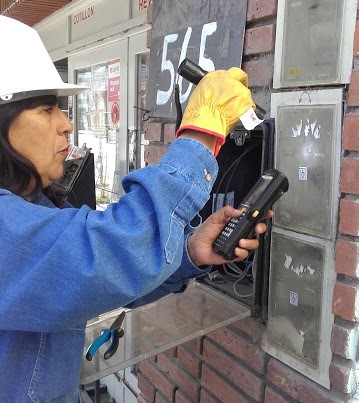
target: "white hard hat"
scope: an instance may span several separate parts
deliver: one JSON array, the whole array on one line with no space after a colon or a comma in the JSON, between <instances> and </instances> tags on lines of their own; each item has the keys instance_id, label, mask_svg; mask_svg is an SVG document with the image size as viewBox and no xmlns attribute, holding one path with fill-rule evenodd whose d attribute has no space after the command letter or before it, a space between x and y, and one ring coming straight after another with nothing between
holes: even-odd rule
<instances>
[{"instance_id":1,"label":"white hard hat","mask_svg":"<svg viewBox=\"0 0 359 403\"><path fill-rule=\"evenodd\" d=\"M14 19L0 15L0 53L1 57L0 64L0 105L27 98L44 95L51 95L62 96L75 95L88 89L79 85L64 83L54 65L41 39L36 30Z\"/></svg>"}]
</instances>

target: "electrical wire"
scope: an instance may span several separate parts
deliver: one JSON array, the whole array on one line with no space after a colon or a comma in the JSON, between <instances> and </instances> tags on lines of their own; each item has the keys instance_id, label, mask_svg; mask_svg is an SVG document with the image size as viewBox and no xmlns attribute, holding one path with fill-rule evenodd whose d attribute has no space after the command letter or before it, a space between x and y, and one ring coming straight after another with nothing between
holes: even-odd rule
<instances>
[{"instance_id":1,"label":"electrical wire","mask_svg":"<svg viewBox=\"0 0 359 403\"><path fill-rule=\"evenodd\" d=\"M226 263L222 265L224 272L229 276L235 278L244 278L244 272L238 267L234 264L233 263L233 267L230 263Z\"/></svg>"},{"instance_id":2,"label":"electrical wire","mask_svg":"<svg viewBox=\"0 0 359 403\"><path fill-rule=\"evenodd\" d=\"M251 257L252 253L251 253L244 262L245 266L244 271L234 262L228 262L222 265L223 271L229 276L236 279L233 284L233 292L240 298L249 298L253 296L253 292L248 294L241 294L236 290L237 285L245 280L252 279L252 274L249 274L249 272L252 268L253 262L247 260ZM232 171L227 182L224 195L223 203L225 206L225 201L227 196L229 187L238 166L243 157L256 148L261 144L259 143L255 143L249 147L227 168L222 177L213 196L212 213L217 210L217 201L220 190L223 183L226 178L232 169Z\"/></svg>"},{"instance_id":3,"label":"electrical wire","mask_svg":"<svg viewBox=\"0 0 359 403\"><path fill-rule=\"evenodd\" d=\"M236 288L239 283L244 279L252 279L252 274L253 273L249 274L249 271L252 270L253 263L251 260L250 262L246 261L246 267L244 271L244 277L236 280L233 285L233 291L238 297L243 298L249 298L253 296L253 292L252 292L248 294L240 294L237 290Z\"/></svg>"},{"instance_id":4,"label":"electrical wire","mask_svg":"<svg viewBox=\"0 0 359 403\"><path fill-rule=\"evenodd\" d=\"M257 147L259 143L256 143L246 149L227 169L224 173L217 187L216 191L213 195L213 202L212 213L214 212L213 209L217 204L217 200L221 185L226 177L226 176L230 171L233 167L234 168L227 184L226 188L226 192L224 196L224 202L228 192L228 188L231 181L238 165L242 158L255 148Z\"/></svg>"},{"instance_id":5,"label":"electrical wire","mask_svg":"<svg viewBox=\"0 0 359 403\"><path fill-rule=\"evenodd\" d=\"M233 290L236 295L240 298L249 298L253 296L253 292L252 292L248 294L240 294L237 290L236 288L237 284L241 281L240 280L236 280L233 285Z\"/></svg>"}]
</instances>

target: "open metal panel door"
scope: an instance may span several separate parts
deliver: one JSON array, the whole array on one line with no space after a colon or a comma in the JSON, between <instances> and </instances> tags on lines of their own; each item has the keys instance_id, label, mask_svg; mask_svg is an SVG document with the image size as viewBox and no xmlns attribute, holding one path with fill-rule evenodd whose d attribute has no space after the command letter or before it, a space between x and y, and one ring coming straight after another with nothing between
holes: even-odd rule
<instances>
[{"instance_id":1,"label":"open metal panel door","mask_svg":"<svg viewBox=\"0 0 359 403\"><path fill-rule=\"evenodd\" d=\"M200 214L204 220L214 211L226 204L237 206L241 203L254 184L266 169L273 168L275 127L274 119L266 119L253 130L249 131L240 126L235 128L222 147L217 159L219 167L219 173L210 197ZM270 230L272 222L268 221L266 233L258 237L260 247L246 259L240 262L230 263L224 265L212 266L210 273L206 276L198 280L210 287L238 301L251 308L251 315L265 322L267 317L270 243L271 235Z\"/></svg>"},{"instance_id":2,"label":"open metal panel door","mask_svg":"<svg viewBox=\"0 0 359 403\"><path fill-rule=\"evenodd\" d=\"M85 385L99 379L151 357L190 340L249 316L251 310L244 305L218 292L207 289L193 280L184 293L171 294L153 303L127 311L123 323L124 335L121 339L116 353L109 359L104 359L104 353L106 346L101 347L91 361L83 360L81 372L81 384ZM86 332L86 339L85 350L101 333L102 329L109 328L123 308L103 315L88 325Z\"/></svg>"}]
</instances>

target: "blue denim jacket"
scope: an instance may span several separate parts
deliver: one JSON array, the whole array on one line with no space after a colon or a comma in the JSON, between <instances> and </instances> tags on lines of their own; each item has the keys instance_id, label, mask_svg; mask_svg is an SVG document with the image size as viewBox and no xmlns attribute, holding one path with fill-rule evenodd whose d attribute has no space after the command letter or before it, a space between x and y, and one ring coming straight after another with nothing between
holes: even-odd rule
<instances>
[{"instance_id":1,"label":"blue denim jacket","mask_svg":"<svg viewBox=\"0 0 359 403\"><path fill-rule=\"evenodd\" d=\"M204 273L192 264L186 251L186 238L193 230L189 223L206 202L217 174L217 162L205 146L191 139L179 139L174 142L159 163L134 172L124 178L123 185L126 195L103 211L93 211L86 207L57 209L45 197L37 204L32 204L5 190L0 190L0 403L45 402L78 402L78 386L80 365L84 346L84 330L86 321L100 314L122 306L141 305L171 292L182 291L189 279Z\"/></svg>"}]
</instances>

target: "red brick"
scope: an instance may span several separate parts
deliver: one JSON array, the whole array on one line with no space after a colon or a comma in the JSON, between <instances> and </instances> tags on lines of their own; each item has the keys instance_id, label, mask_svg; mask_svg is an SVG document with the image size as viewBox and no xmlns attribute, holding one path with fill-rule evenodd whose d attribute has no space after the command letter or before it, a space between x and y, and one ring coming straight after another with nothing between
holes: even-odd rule
<instances>
[{"instance_id":1,"label":"red brick","mask_svg":"<svg viewBox=\"0 0 359 403\"><path fill-rule=\"evenodd\" d=\"M200 387L196 380L189 374L179 366L179 363L175 359L171 359L165 355L161 354L158 357L158 364L162 370L166 372L173 382L174 382L193 400L197 401L199 397L199 391Z\"/></svg>"},{"instance_id":2,"label":"red brick","mask_svg":"<svg viewBox=\"0 0 359 403\"><path fill-rule=\"evenodd\" d=\"M234 323L234 326L241 330L244 333L249 336L254 343L259 342L257 341L261 340L262 334L264 330L265 329L263 325L258 322L257 320L251 318L247 318Z\"/></svg>"},{"instance_id":3,"label":"red brick","mask_svg":"<svg viewBox=\"0 0 359 403\"><path fill-rule=\"evenodd\" d=\"M359 56L359 21L357 21L356 24L354 36L354 40L353 53L354 57L355 57Z\"/></svg>"},{"instance_id":4,"label":"red brick","mask_svg":"<svg viewBox=\"0 0 359 403\"><path fill-rule=\"evenodd\" d=\"M206 363L210 364L227 379L235 384L248 395L254 399L260 401L264 387L263 377L257 376L247 368L240 364L234 357L227 354L209 341L205 339L203 346L203 357ZM202 368L202 379L203 377L203 366Z\"/></svg>"},{"instance_id":5,"label":"red brick","mask_svg":"<svg viewBox=\"0 0 359 403\"><path fill-rule=\"evenodd\" d=\"M185 349L183 346L178 346L177 351L177 359L193 376L198 377L200 376L200 372L201 362L200 356L197 355L190 350Z\"/></svg>"},{"instance_id":6,"label":"red brick","mask_svg":"<svg viewBox=\"0 0 359 403\"><path fill-rule=\"evenodd\" d=\"M206 389L202 388L200 394L200 403L220 403L220 401L208 392Z\"/></svg>"},{"instance_id":7,"label":"red brick","mask_svg":"<svg viewBox=\"0 0 359 403\"><path fill-rule=\"evenodd\" d=\"M268 369L267 376L268 380L295 400L301 403L315 402L326 403L341 403L344 401L331 391L324 388L280 362L274 359L271 359L268 365Z\"/></svg>"},{"instance_id":8,"label":"red brick","mask_svg":"<svg viewBox=\"0 0 359 403\"><path fill-rule=\"evenodd\" d=\"M358 359L357 358L357 354L359 343L359 325L351 322L346 322L342 325L334 324L332 329L331 340L331 349L333 353L343 358L354 360Z\"/></svg>"},{"instance_id":9,"label":"red brick","mask_svg":"<svg viewBox=\"0 0 359 403\"><path fill-rule=\"evenodd\" d=\"M355 236L359 236L359 201L352 200L342 199L340 203L339 224L339 231L343 234L351 235Z\"/></svg>"},{"instance_id":10,"label":"red brick","mask_svg":"<svg viewBox=\"0 0 359 403\"><path fill-rule=\"evenodd\" d=\"M170 357L176 357L177 355L177 347L174 347L172 348L168 350L167 350L163 353L161 354L164 354ZM158 355L157 356L158 358Z\"/></svg>"},{"instance_id":11,"label":"red brick","mask_svg":"<svg viewBox=\"0 0 359 403\"><path fill-rule=\"evenodd\" d=\"M153 400L151 401L148 400L144 398L145 397L141 394L140 393L137 397L137 403L148 403L153 402Z\"/></svg>"},{"instance_id":12,"label":"red brick","mask_svg":"<svg viewBox=\"0 0 359 403\"><path fill-rule=\"evenodd\" d=\"M164 124L164 141L165 143L169 143L175 140L175 124Z\"/></svg>"},{"instance_id":13,"label":"red brick","mask_svg":"<svg viewBox=\"0 0 359 403\"><path fill-rule=\"evenodd\" d=\"M158 123L144 122L144 136L145 140L152 141L161 141L162 133L163 126L162 123Z\"/></svg>"},{"instance_id":14,"label":"red brick","mask_svg":"<svg viewBox=\"0 0 359 403\"><path fill-rule=\"evenodd\" d=\"M329 370L329 374L332 387L343 393L347 394L351 394L355 392L357 387L356 380L355 366L352 361L348 360L338 359L334 359L331 364Z\"/></svg>"},{"instance_id":15,"label":"red brick","mask_svg":"<svg viewBox=\"0 0 359 403\"><path fill-rule=\"evenodd\" d=\"M254 22L259 20L263 18L272 17L276 16L277 12L277 0L248 0L247 13L247 21Z\"/></svg>"},{"instance_id":16,"label":"red brick","mask_svg":"<svg viewBox=\"0 0 359 403\"><path fill-rule=\"evenodd\" d=\"M359 115L347 115L344 117L343 136L343 141L342 145L343 149L348 150L355 151L359 151Z\"/></svg>"},{"instance_id":17,"label":"red brick","mask_svg":"<svg viewBox=\"0 0 359 403\"><path fill-rule=\"evenodd\" d=\"M349 87L348 106L359 106L359 70L352 70L350 82Z\"/></svg>"},{"instance_id":18,"label":"red brick","mask_svg":"<svg viewBox=\"0 0 359 403\"><path fill-rule=\"evenodd\" d=\"M138 373L137 377L138 381L138 387L141 391L142 394L147 400L152 401L154 400L156 390L150 382L144 377L142 373Z\"/></svg>"},{"instance_id":19,"label":"red brick","mask_svg":"<svg viewBox=\"0 0 359 403\"><path fill-rule=\"evenodd\" d=\"M268 54L255 60L251 60L243 63L241 68L248 74L249 80L249 88L258 87L268 87L272 85L273 79L273 66L274 60L273 55Z\"/></svg>"},{"instance_id":20,"label":"red brick","mask_svg":"<svg viewBox=\"0 0 359 403\"><path fill-rule=\"evenodd\" d=\"M215 372L205 365L204 364L202 372L202 377L201 379L206 388L217 398L222 402L231 403L246 403L249 401L241 393L236 390L227 382ZM208 402L201 398L201 402L206 403Z\"/></svg>"},{"instance_id":21,"label":"red brick","mask_svg":"<svg viewBox=\"0 0 359 403\"><path fill-rule=\"evenodd\" d=\"M341 173L340 186L340 191L344 193L359 195L359 180L358 182L359 174L359 159L349 157L345 157L343 160Z\"/></svg>"},{"instance_id":22,"label":"red brick","mask_svg":"<svg viewBox=\"0 0 359 403\"><path fill-rule=\"evenodd\" d=\"M203 337L199 337L199 338L194 339L185 343L183 346L187 348L192 350L198 354L200 354L202 353Z\"/></svg>"},{"instance_id":23,"label":"red brick","mask_svg":"<svg viewBox=\"0 0 359 403\"><path fill-rule=\"evenodd\" d=\"M266 355L261 349L258 345L255 345L248 340L233 332L227 328L222 328L208 334L207 337L217 342L223 348L227 350L232 354L239 358L240 360L244 361L252 368L256 371L261 374L265 374L265 359Z\"/></svg>"},{"instance_id":24,"label":"red brick","mask_svg":"<svg viewBox=\"0 0 359 403\"><path fill-rule=\"evenodd\" d=\"M148 358L148 360L153 362L156 363L157 361L157 355L155 355L153 356Z\"/></svg>"},{"instance_id":25,"label":"red brick","mask_svg":"<svg viewBox=\"0 0 359 403\"><path fill-rule=\"evenodd\" d=\"M345 240L338 240L336 243L336 272L345 275L349 277L358 278L359 276L359 243L349 241Z\"/></svg>"},{"instance_id":26,"label":"red brick","mask_svg":"<svg viewBox=\"0 0 359 403\"><path fill-rule=\"evenodd\" d=\"M275 42L275 24L263 26L253 28L246 30L244 44L243 55L248 56L263 53L274 52Z\"/></svg>"},{"instance_id":27,"label":"red brick","mask_svg":"<svg viewBox=\"0 0 359 403\"><path fill-rule=\"evenodd\" d=\"M333 299L332 310L333 314L341 317L344 319L351 321L358 321L359 317L357 312L356 307L359 303L358 296L359 289L353 285L340 282L336 282L333 293Z\"/></svg>"},{"instance_id":28,"label":"red brick","mask_svg":"<svg viewBox=\"0 0 359 403\"><path fill-rule=\"evenodd\" d=\"M146 48L150 49L151 47L152 34L152 30L148 30L146 33Z\"/></svg>"},{"instance_id":29,"label":"red brick","mask_svg":"<svg viewBox=\"0 0 359 403\"><path fill-rule=\"evenodd\" d=\"M175 402L178 403L193 403L194 401L189 398L182 390L177 390L175 394Z\"/></svg>"},{"instance_id":30,"label":"red brick","mask_svg":"<svg viewBox=\"0 0 359 403\"><path fill-rule=\"evenodd\" d=\"M148 24L152 24L153 20L153 1L150 1L150 3L148 7L147 8L147 12L146 21Z\"/></svg>"},{"instance_id":31,"label":"red brick","mask_svg":"<svg viewBox=\"0 0 359 403\"><path fill-rule=\"evenodd\" d=\"M168 398L173 399L176 386L162 371L157 368L156 364L149 360L146 360L139 363L139 368L140 372L145 375L148 380Z\"/></svg>"},{"instance_id":32,"label":"red brick","mask_svg":"<svg viewBox=\"0 0 359 403\"><path fill-rule=\"evenodd\" d=\"M275 391L270 387L266 387L265 392L265 394L264 403L285 403L289 401L289 400L285 398L281 395Z\"/></svg>"},{"instance_id":33,"label":"red brick","mask_svg":"<svg viewBox=\"0 0 359 403\"><path fill-rule=\"evenodd\" d=\"M145 147L144 158L146 162L150 165L154 165L154 164L158 163L161 158L165 153L167 149L167 147L163 146L159 146L151 144L146 146Z\"/></svg>"},{"instance_id":34,"label":"red brick","mask_svg":"<svg viewBox=\"0 0 359 403\"><path fill-rule=\"evenodd\" d=\"M175 400L170 400L163 395L160 391L157 391L156 394L155 398L153 402L158 403L168 403L172 401L174 401Z\"/></svg>"}]
</instances>

